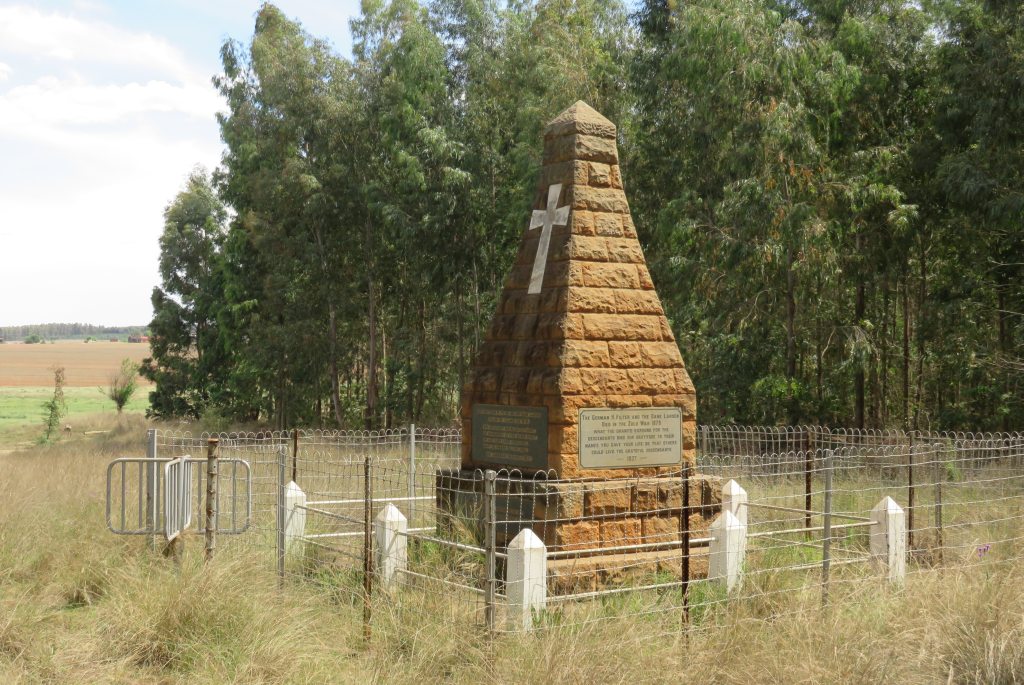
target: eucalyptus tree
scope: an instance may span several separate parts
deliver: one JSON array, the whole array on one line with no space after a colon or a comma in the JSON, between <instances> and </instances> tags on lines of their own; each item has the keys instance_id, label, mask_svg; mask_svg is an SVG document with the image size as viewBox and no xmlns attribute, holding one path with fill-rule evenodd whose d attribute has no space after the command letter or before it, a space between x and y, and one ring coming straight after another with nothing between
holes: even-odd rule
<instances>
[{"instance_id":1,"label":"eucalyptus tree","mask_svg":"<svg viewBox=\"0 0 1024 685\"><path fill-rule=\"evenodd\" d=\"M829 155L830 128L853 90L858 75L835 50L809 33L805 27L760 4L743 0L722 0L696 5L646 4L639 18L648 38L633 64L632 81L637 100L631 164L639 231L649 244L653 272L704 395L703 415L718 420L764 421L784 417L797 422L823 410L821 400L813 407L808 385L805 354L810 336L821 336L821 291L837 270L836 256L828 237L828 215L823 201L834 178Z\"/></svg>"},{"instance_id":2,"label":"eucalyptus tree","mask_svg":"<svg viewBox=\"0 0 1024 685\"><path fill-rule=\"evenodd\" d=\"M931 204L922 209L913 152L925 136L934 42L927 14L914 4L880 2L810 3L787 4L787 9L819 40L830 46L857 75L843 106L829 124L829 151L834 172L827 196L830 238L839 254L842 275L832 296L840 308L838 330L844 342L842 355L835 362L852 372L853 407L847 423L859 427L890 424L890 413L907 426L910 421L910 370L911 290L917 295L914 315L919 348L923 345L927 259L932 244L928 236L936 222ZM902 410L890 412L890 366L895 359L893 340L902 336ZM833 387L849 388L849 372L832 375ZM902 335L897 324L896 305L901 305ZM911 271L916 261L918 278L915 286Z\"/></svg>"},{"instance_id":3,"label":"eucalyptus tree","mask_svg":"<svg viewBox=\"0 0 1024 685\"><path fill-rule=\"evenodd\" d=\"M996 418L996 425L1005 430L1024 417L1024 305L1024 178L1024 27L1024 2L938 2L932 7L940 23L942 40L938 54L935 129L938 139L936 183L950 210L948 240L958 248L950 286L958 296L953 301L956 318L974 323L970 339L942 350L957 360L936 392L938 405L952 408L954 419L981 413Z\"/></svg>"},{"instance_id":4,"label":"eucalyptus tree","mask_svg":"<svg viewBox=\"0 0 1024 685\"><path fill-rule=\"evenodd\" d=\"M150 395L150 413L160 417L201 415L218 392L224 377L226 353L220 342L219 308L224 292L221 247L223 241L227 211L203 170L197 170L190 175L184 187L164 211L164 228L160 238L159 270L161 281L151 294L154 315L149 327L152 355L142 363L140 374L156 384Z\"/></svg>"},{"instance_id":5,"label":"eucalyptus tree","mask_svg":"<svg viewBox=\"0 0 1024 685\"><path fill-rule=\"evenodd\" d=\"M429 395L443 394L443 387L452 388L446 355L431 354L431 350L445 347L442 340L453 265L447 255L460 249L450 221L467 179L459 164L463 148L451 134L452 113L446 85L448 75L444 48L430 26L426 9L412 0L363 3L361 16L352 22L355 77L365 119L365 140L372 141L373 150L362 150L365 167L362 178L363 225L362 246L364 257L368 334L366 423L372 425L397 413L418 418ZM378 382L378 367L384 370L383 383ZM384 402L380 407L376 398L382 389ZM454 405L449 395L447 411Z\"/></svg>"},{"instance_id":6,"label":"eucalyptus tree","mask_svg":"<svg viewBox=\"0 0 1024 685\"><path fill-rule=\"evenodd\" d=\"M233 269L228 306L233 323L230 345L238 357L239 378L250 395L256 386L264 397L260 411L272 409L280 426L318 417L319 398L328 395L333 419L341 423L339 376L338 302L345 292L345 223L338 198L349 190L347 169L339 168L333 149L337 102L345 97L350 79L349 69L324 42L310 36L271 5L264 5L257 16L254 36L248 50L229 40L222 50L224 74L216 80L230 110L219 118L226 148L218 181L223 197L238 211L231 228L231 248L236 264L245 263L245 269Z\"/></svg>"}]
</instances>

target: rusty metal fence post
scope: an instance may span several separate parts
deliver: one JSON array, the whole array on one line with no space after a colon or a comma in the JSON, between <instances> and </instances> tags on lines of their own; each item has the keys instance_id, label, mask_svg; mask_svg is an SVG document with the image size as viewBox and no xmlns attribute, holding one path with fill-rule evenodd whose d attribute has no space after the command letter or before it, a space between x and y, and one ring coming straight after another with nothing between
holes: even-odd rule
<instances>
[{"instance_id":1,"label":"rusty metal fence post","mask_svg":"<svg viewBox=\"0 0 1024 685\"><path fill-rule=\"evenodd\" d=\"M371 629L372 609L371 604L373 561L372 508L373 501L372 472L372 458L369 454L364 459L364 508L363 571L363 634L366 641L371 639Z\"/></svg>"},{"instance_id":2,"label":"rusty metal fence post","mask_svg":"<svg viewBox=\"0 0 1024 685\"><path fill-rule=\"evenodd\" d=\"M293 429L292 462L292 474L291 481L297 483L297 462L299 450L299 433L298 429Z\"/></svg>"},{"instance_id":3,"label":"rusty metal fence post","mask_svg":"<svg viewBox=\"0 0 1024 685\"><path fill-rule=\"evenodd\" d=\"M829 592L831 557L833 478L833 453L831 449L825 450L823 467L824 483L823 525L822 540L822 591L821 599L823 608L827 609L830 601Z\"/></svg>"},{"instance_id":4,"label":"rusty metal fence post","mask_svg":"<svg viewBox=\"0 0 1024 685\"><path fill-rule=\"evenodd\" d=\"M910 446L907 457L907 472L908 504L906 512L907 532L907 551L909 555L913 555L914 545L914 522L915 500L915 484L914 477L915 455L916 449L913 430L910 434Z\"/></svg>"},{"instance_id":5,"label":"rusty metal fence post","mask_svg":"<svg viewBox=\"0 0 1024 685\"><path fill-rule=\"evenodd\" d=\"M488 635L494 636L496 624L496 591L497 587L496 540L496 519L497 515L496 496L496 472L488 469L484 474L484 518L485 522L484 541L486 560L485 601L485 619Z\"/></svg>"},{"instance_id":6,"label":"rusty metal fence post","mask_svg":"<svg viewBox=\"0 0 1024 685\"><path fill-rule=\"evenodd\" d=\"M805 427L803 440L804 454L804 479L805 509L804 526L808 529L812 527L812 501L814 458L814 454L811 448L809 433ZM811 534L809 532L805 535L809 538Z\"/></svg>"},{"instance_id":7,"label":"rusty metal fence post","mask_svg":"<svg viewBox=\"0 0 1024 685\"><path fill-rule=\"evenodd\" d=\"M205 560L207 562L211 561L215 555L218 509L218 474L217 451L219 442L218 438L210 437L207 443L207 459L206 482Z\"/></svg>"},{"instance_id":8,"label":"rusty metal fence post","mask_svg":"<svg viewBox=\"0 0 1024 685\"><path fill-rule=\"evenodd\" d=\"M682 624L685 629L689 624L689 601L690 551L690 468L684 457L681 482L682 490L682 506L680 517L681 563L681 586Z\"/></svg>"},{"instance_id":9,"label":"rusty metal fence post","mask_svg":"<svg viewBox=\"0 0 1024 685\"><path fill-rule=\"evenodd\" d=\"M416 494L416 429L415 424L410 424L409 429L409 460L407 470L407 495L409 499L408 508L410 514L409 519L412 520L416 502L415 498Z\"/></svg>"}]
</instances>

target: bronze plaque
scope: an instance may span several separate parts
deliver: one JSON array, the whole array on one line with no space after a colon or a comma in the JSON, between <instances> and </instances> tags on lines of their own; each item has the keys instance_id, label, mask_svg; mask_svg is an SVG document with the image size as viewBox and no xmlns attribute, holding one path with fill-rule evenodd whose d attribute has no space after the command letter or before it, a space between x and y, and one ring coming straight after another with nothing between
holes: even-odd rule
<instances>
[{"instance_id":1,"label":"bronze plaque","mask_svg":"<svg viewBox=\"0 0 1024 685\"><path fill-rule=\"evenodd\" d=\"M472 454L473 462L542 469L548 467L548 413L545 407L493 405L489 404L475 404L472 408Z\"/></svg>"},{"instance_id":2,"label":"bronze plaque","mask_svg":"<svg viewBox=\"0 0 1024 685\"><path fill-rule=\"evenodd\" d=\"M578 438L579 450L579 463L582 468L629 468L659 466L673 466L681 463L682 453L682 413L679 407L646 407L621 409L580 409Z\"/></svg>"}]
</instances>

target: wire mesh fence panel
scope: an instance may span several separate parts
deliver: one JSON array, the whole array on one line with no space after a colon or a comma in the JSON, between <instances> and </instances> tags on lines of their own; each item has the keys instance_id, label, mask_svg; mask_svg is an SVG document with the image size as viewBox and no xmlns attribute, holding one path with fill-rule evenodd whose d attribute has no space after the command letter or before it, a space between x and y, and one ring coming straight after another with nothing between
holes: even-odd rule
<instances>
[{"instance_id":1,"label":"wire mesh fence panel","mask_svg":"<svg viewBox=\"0 0 1024 685\"><path fill-rule=\"evenodd\" d=\"M943 564L977 564L1019 559L1024 518L1024 436L1018 433L990 434L842 430L819 427L700 426L696 468L648 477L560 480L552 473L487 472L460 469L461 431L412 427L381 431L305 431L219 434L157 433L157 455L202 454L208 437L218 437L221 457L246 460L252 470L252 524L231 542L263 554L283 578L319 583L355 604L373 594L408 620L441 616L500 633L525 629L562 630L611 623L626 616L643 619L644 637L748 618L770 617L844 599L844 588L890 581L904 572L920 570ZM129 474L125 490L133 498L125 519L140 518L139 474ZM524 558L543 563L542 592Z\"/></svg>"}]
</instances>

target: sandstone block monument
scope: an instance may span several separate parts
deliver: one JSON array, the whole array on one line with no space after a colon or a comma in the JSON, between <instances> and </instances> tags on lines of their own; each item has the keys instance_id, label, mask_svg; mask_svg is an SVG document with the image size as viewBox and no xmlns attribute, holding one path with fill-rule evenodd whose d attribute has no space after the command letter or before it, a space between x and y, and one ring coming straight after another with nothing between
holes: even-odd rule
<instances>
[{"instance_id":1,"label":"sandstone block monument","mask_svg":"<svg viewBox=\"0 0 1024 685\"><path fill-rule=\"evenodd\" d=\"M695 464L695 391L649 273L629 209L619 165L615 125L580 100L560 114L546 127L542 170L529 226L524 230L516 260L506 280L490 326L462 394L462 469L507 469L522 475L524 492L537 494L532 503L517 514L524 520L532 520L549 549L616 547L679 539L681 508L681 466ZM690 481L694 528L700 528L719 498L712 483L695 476ZM438 489L458 489L441 475Z\"/></svg>"}]
</instances>

